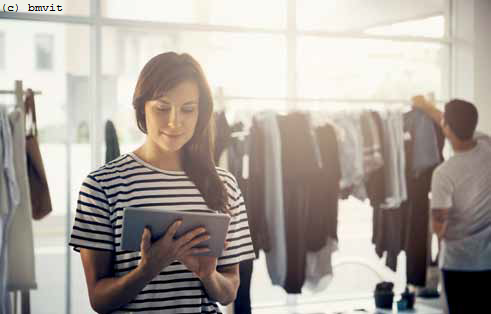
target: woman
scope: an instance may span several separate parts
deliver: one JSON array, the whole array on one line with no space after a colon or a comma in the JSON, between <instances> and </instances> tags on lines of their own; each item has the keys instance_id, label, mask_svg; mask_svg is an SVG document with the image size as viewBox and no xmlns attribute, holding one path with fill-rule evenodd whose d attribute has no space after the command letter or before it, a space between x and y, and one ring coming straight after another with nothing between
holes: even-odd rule
<instances>
[{"instance_id":1,"label":"woman","mask_svg":"<svg viewBox=\"0 0 491 314\"><path fill-rule=\"evenodd\" d=\"M81 255L92 308L98 312L185 313L220 313L216 301L226 305L235 299L239 283L238 263L255 257L251 241L243 198L234 177L226 171L215 167L212 156L212 124L213 103L209 87L199 64L189 55L170 52L155 56L142 69L135 90L133 100L138 128L147 135L145 143L133 152L122 156L89 174L82 185L79 197L76 216L70 243ZM123 208L127 206L208 212L225 212L232 216L227 237L227 247L220 258L193 255L207 250L194 247L207 239L206 231L199 227L175 240L174 236L179 227L179 222L174 223L159 240L152 243L150 231L145 229L141 241L141 253L122 251L120 247Z\"/></svg>"}]
</instances>

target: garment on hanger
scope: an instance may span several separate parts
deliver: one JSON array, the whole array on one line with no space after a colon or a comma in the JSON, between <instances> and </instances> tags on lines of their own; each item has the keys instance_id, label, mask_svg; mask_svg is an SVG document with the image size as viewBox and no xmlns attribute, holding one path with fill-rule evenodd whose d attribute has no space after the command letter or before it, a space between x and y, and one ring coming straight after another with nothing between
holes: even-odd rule
<instances>
[{"instance_id":1,"label":"garment on hanger","mask_svg":"<svg viewBox=\"0 0 491 314\"><path fill-rule=\"evenodd\" d=\"M364 159L363 159L365 175L366 179L370 174L383 166L383 158L381 153L381 149L380 136L379 131L371 113L367 111L363 111L360 117L360 121L362 133L363 141L363 153Z\"/></svg>"},{"instance_id":2,"label":"garment on hanger","mask_svg":"<svg viewBox=\"0 0 491 314\"><path fill-rule=\"evenodd\" d=\"M270 251L270 241L268 234L267 226L264 207L265 207L265 140L264 130L261 127L257 118L254 116L249 132L249 175L247 191L248 197L246 200L246 206L248 213L249 223L251 235L256 256L258 256L259 250Z\"/></svg>"},{"instance_id":3,"label":"garment on hanger","mask_svg":"<svg viewBox=\"0 0 491 314\"><path fill-rule=\"evenodd\" d=\"M404 248L406 252L406 273L407 283L420 287L424 287L426 283L426 275L429 257L431 250L429 229L422 226L429 226L430 222L429 196L433 171L439 163L443 161L442 153L444 142L444 136L440 127L424 114L422 116L420 111L413 110L405 114L404 119L404 128L410 135L410 140L406 141L406 155L408 163L406 169L406 176L408 191L408 205L406 209L404 225L406 229ZM416 151L424 156L415 156Z\"/></svg>"},{"instance_id":4,"label":"garment on hanger","mask_svg":"<svg viewBox=\"0 0 491 314\"><path fill-rule=\"evenodd\" d=\"M410 133L413 144L412 147L412 152L410 156L411 164L411 174L413 177L417 177L424 171L437 165L442 161L437 138L437 131L439 128L429 116L419 109L414 109L404 114L404 130Z\"/></svg>"},{"instance_id":5,"label":"garment on hanger","mask_svg":"<svg viewBox=\"0 0 491 314\"><path fill-rule=\"evenodd\" d=\"M13 149L12 135L6 107L0 106L0 120L2 131L2 145L3 143L1 167L4 174L6 191L6 200L8 203L6 211L4 207L0 209L0 214L8 213L19 205L20 201L20 192L18 187L13 158L14 158Z\"/></svg>"},{"instance_id":6,"label":"garment on hanger","mask_svg":"<svg viewBox=\"0 0 491 314\"><path fill-rule=\"evenodd\" d=\"M369 177L368 182L370 199L373 210L373 228L372 241L375 245L375 251L380 258L386 251L386 265L395 272L397 269L397 258L400 252L404 249L405 231L404 217L407 205L404 201L407 197L405 168L404 150L405 152L403 137L402 113L398 111L388 111L381 113L371 113L380 132L382 153L384 158L384 165L380 170L376 171ZM405 181L403 185L401 181Z\"/></svg>"},{"instance_id":7,"label":"garment on hanger","mask_svg":"<svg viewBox=\"0 0 491 314\"><path fill-rule=\"evenodd\" d=\"M243 175L244 167L249 166L244 164L244 156L246 156L248 152L249 140L247 136L243 138L233 137L232 136L228 142L228 146L224 149L220 162L224 161L226 164L226 169L232 173L236 179L243 196L244 200L247 200L247 189L248 185L247 180ZM234 302L234 312L239 313L250 314L251 312L250 287L253 268L253 260L248 260L240 262L239 267L240 284L237 292L237 296ZM220 163L220 167L225 166ZM249 216L250 214L246 207Z\"/></svg>"},{"instance_id":8,"label":"garment on hanger","mask_svg":"<svg viewBox=\"0 0 491 314\"><path fill-rule=\"evenodd\" d=\"M327 288L331 281L333 276L332 259L332 254L338 250L337 240L327 236L324 247L316 252L307 252L306 259L306 275L305 282L303 287L315 293L323 291Z\"/></svg>"},{"instance_id":9,"label":"garment on hanger","mask_svg":"<svg viewBox=\"0 0 491 314\"><path fill-rule=\"evenodd\" d=\"M364 165L363 140L361 132L359 113L348 114L344 113L333 115L333 121L336 125L341 130L339 138L339 159L341 163L341 179L340 186L342 194L342 198L347 198L350 194L363 201L367 196L364 181L365 176Z\"/></svg>"},{"instance_id":10,"label":"garment on hanger","mask_svg":"<svg viewBox=\"0 0 491 314\"><path fill-rule=\"evenodd\" d=\"M215 141L214 158L215 164L218 164L221 155L225 149L228 146L231 139L230 136L232 132L226 118L225 111L222 111L214 113L215 125Z\"/></svg>"},{"instance_id":11,"label":"garment on hanger","mask_svg":"<svg viewBox=\"0 0 491 314\"><path fill-rule=\"evenodd\" d=\"M380 206L385 200L385 173L387 165L386 161L384 160L380 168L377 169L368 175L366 184L367 194L370 201L371 206L375 209L380 208ZM382 160L385 155L385 141L383 129L383 123L381 117L379 113L375 111L371 111L370 114L377 130L377 134L379 135L380 151L382 158ZM374 228L374 232L372 234L375 239L376 233L376 228ZM377 225L374 220L373 226L375 227ZM376 216L374 213L374 219Z\"/></svg>"},{"instance_id":12,"label":"garment on hanger","mask_svg":"<svg viewBox=\"0 0 491 314\"><path fill-rule=\"evenodd\" d=\"M10 313L10 301L7 288L8 270L9 268L7 255L8 245L7 241L9 228L12 217L20 202L20 192L18 186L14 165L13 144L10 123L7 112L7 108L0 105L0 314Z\"/></svg>"},{"instance_id":13,"label":"garment on hanger","mask_svg":"<svg viewBox=\"0 0 491 314\"><path fill-rule=\"evenodd\" d=\"M307 241L308 219L314 197L315 185L318 181L312 179L319 176L318 163L308 117L303 113L291 113L285 116L277 116L280 133L283 183L283 200L285 216L287 251L287 274L284 287L287 293L296 294L300 293L305 280Z\"/></svg>"},{"instance_id":14,"label":"garment on hanger","mask_svg":"<svg viewBox=\"0 0 491 314\"><path fill-rule=\"evenodd\" d=\"M25 144L25 150L27 162L27 171L31 200L32 214L32 218L39 220L43 218L52 211L52 207L49 188L37 137L38 135L34 97L32 90L28 89L24 105L26 117L30 118L32 124L26 133Z\"/></svg>"},{"instance_id":15,"label":"garment on hanger","mask_svg":"<svg viewBox=\"0 0 491 314\"><path fill-rule=\"evenodd\" d=\"M334 127L330 124L326 123L325 125L317 128L316 131L322 163L322 167L320 171L322 182L317 186L318 194L322 196L322 202L315 212L312 216L311 223L315 221L321 224L309 230L315 230L315 232L309 232L309 235L323 238L322 242L317 247L324 247L327 236L338 241L337 227L338 225L338 213L339 195L341 175L341 167L339 157L337 135ZM317 242L310 238L309 243Z\"/></svg>"},{"instance_id":16,"label":"garment on hanger","mask_svg":"<svg viewBox=\"0 0 491 314\"><path fill-rule=\"evenodd\" d=\"M285 231L285 216L283 200L283 176L281 162L282 162L280 132L276 116L273 112L265 112L259 118L258 125L263 130L264 140L264 154L265 200L265 204L264 209L269 241L269 250L265 250L267 268L273 285L283 286L286 280L287 270L286 236Z\"/></svg>"},{"instance_id":17,"label":"garment on hanger","mask_svg":"<svg viewBox=\"0 0 491 314\"><path fill-rule=\"evenodd\" d=\"M252 314L252 309L250 295L251 281L253 269L253 264L254 260L250 259L245 261L240 262L239 266L240 284L237 292L237 296L234 302L234 313Z\"/></svg>"},{"instance_id":18,"label":"garment on hanger","mask_svg":"<svg viewBox=\"0 0 491 314\"><path fill-rule=\"evenodd\" d=\"M386 162L385 173L385 188L386 194L384 208L398 208L407 198L407 191L405 175L405 164L404 141L403 123L402 114L400 111L388 111L384 113L383 122L383 128L385 144L386 149L384 151L384 162Z\"/></svg>"},{"instance_id":19,"label":"garment on hanger","mask_svg":"<svg viewBox=\"0 0 491 314\"><path fill-rule=\"evenodd\" d=\"M25 118L23 110L14 110L9 116L12 134L14 163L15 171L20 193L20 203L13 215L10 225L8 235L8 265L15 265L15 267L9 267L9 273L7 286L10 291L20 290L25 291L36 288L34 253L32 222L31 196L26 164L26 151Z\"/></svg>"},{"instance_id":20,"label":"garment on hanger","mask_svg":"<svg viewBox=\"0 0 491 314\"><path fill-rule=\"evenodd\" d=\"M120 151L118 138L116 130L114 125L112 121L111 120L107 120L105 124L105 134L106 152L105 157L106 163L107 163L115 159L120 156Z\"/></svg>"}]
</instances>

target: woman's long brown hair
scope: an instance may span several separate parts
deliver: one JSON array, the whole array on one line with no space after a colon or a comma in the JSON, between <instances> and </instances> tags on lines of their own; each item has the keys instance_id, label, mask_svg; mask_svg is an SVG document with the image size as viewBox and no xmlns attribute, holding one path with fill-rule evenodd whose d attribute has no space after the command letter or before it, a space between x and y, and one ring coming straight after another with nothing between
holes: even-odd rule
<instances>
[{"instance_id":1,"label":"woman's long brown hair","mask_svg":"<svg viewBox=\"0 0 491 314\"><path fill-rule=\"evenodd\" d=\"M213 101L210 89L202 69L196 60L187 54L179 54L172 52L166 52L158 55L149 60L140 73L135 89L133 100L138 128L147 135L144 106L147 101L160 97L167 91L185 80L192 80L196 82L199 88L199 107L197 124L193 136L183 147L181 151L181 159L184 171L197 187L202 194L207 205L211 209L223 212L229 212L227 205L227 199L228 195L225 187L216 170L213 157L213 132L214 128L213 113Z\"/></svg>"}]
</instances>

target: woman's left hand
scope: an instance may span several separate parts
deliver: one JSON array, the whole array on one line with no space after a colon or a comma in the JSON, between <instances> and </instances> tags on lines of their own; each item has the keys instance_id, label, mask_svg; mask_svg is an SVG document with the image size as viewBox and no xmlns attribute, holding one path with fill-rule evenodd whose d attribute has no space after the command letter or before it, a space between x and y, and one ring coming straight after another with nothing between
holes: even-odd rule
<instances>
[{"instance_id":1,"label":"woman's left hand","mask_svg":"<svg viewBox=\"0 0 491 314\"><path fill-rule=\"evenodd\" d=\"M197 276L201 279L207 278L211 275L216 271L218 258L213 256L204 256L189 255L182 257L178 260ZM228 242L225 242L225 250L228 246Z\"/></svg>"},{"instance_id":2,"label":"woman's left hand","mask_svg":"<svg viewBox=\"0 0 491 314\"><path fill-rule=\"evenodd\" d=\"M211 256L202 256L188 255L180 258L180 262L184 265L197 276L201 279L206 278L211 275L216 271L217 265L217 257Z\"/></svg>"}]
</instances>

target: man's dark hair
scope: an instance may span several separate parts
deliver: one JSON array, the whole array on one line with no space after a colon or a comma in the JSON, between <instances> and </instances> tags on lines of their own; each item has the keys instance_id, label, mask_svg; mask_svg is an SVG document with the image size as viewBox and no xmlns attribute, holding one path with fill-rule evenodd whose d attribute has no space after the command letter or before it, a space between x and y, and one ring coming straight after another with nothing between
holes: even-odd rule
<instances>
[{"instance_id":1,"label":"man's dark hair","mask_svg":"<svg viewBox=\"0 0 491 314\"><path fill-rule=\"evenodd\" d=\"M453 132L460 140L464 141L472 139L475 130L477 125L478 119L478 113L476 107L472 103L459 99L453 99L445 105L444 116L445 123L447 124Z\"/></svg>"}]
</instances>

